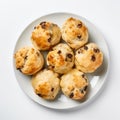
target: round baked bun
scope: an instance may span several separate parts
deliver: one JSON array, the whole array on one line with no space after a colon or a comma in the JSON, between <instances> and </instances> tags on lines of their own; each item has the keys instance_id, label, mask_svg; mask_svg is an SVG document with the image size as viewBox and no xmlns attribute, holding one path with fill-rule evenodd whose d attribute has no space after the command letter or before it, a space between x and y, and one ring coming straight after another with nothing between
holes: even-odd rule
<instances>
[{"instance_id":1,"label":"round baked bun","mask_svg":"<svg viewBox=\"0 0 120 120\"><path fill-rule=\"evenodd\" d=\"M31 40L35 48L37 48L39 50L48 50L53 46L60 42L61 34L60 28L56 24L48 22L41 22L40 24L35 27L34 26L34 31L32 33Z\"/></svg>"},{"instance_id":2,"label":"round baked bun","mask_svg":"<svg viewBox=\"0 0 120 120\"><path fill-rule=\"evenodd\" d=\"M60 79L58 78L58 74L53 72L53 71L45 69L41 71L34 75L33 74L32 81L32 85L36 94L42 98L48 100L54 100L59 92L60 88Z\"/></svg>"},{"instance_id":3,"label":"round baked bun","mask_svg":"<svg viewBox=\"0 0 120 120\"><path fill-rule=\"evenodd\" d=\"M87 78L84 73L79 71L80 70L74 69L72 69L72 70L62 76L60 84L62 91L66 96L72 99L77 100L82 100L85 96L88 90L87 91L89 83L88 82Z\"/></svg>"},{"instance_id":4,"label":"round baked bun","mask_svg":"<svg viewBox=\"0 0 120 120\"><path fill-rule=\"evenodd\" d=\"M47 58L47 62L48 68L54 71L55 72L62 74L66 73L70 70L71 70L74 64L74 54L70 47L66 44L62 43L58 44L57 46L53 47L53 50L48 53Z\"/></svg>"},{"instance_id":5,"label":"round baked bun","mask_svg":"<svg viewBox=\"0 0 120 120\"><path fill-rule=\"evenodd\" d=\"M16 68L22 72L23 73L27 75L32 75L39 71L41 68L42 70L42 68L44 64L44 60L42 55L39 50L32 48L34 47L24 47L20 49L15 53L14 57L15 59Z\"/></svg>"},{"instance_id":6,"label":"round baked bun","mask_svg":"<svg viewBox=\"0 0 120 120\"><path fill-rule=\"evenodd\" d=\"M88 30L84 23L82 21L71 17L72 18L68 18L65 22L62 27L62 37L64 41L66 41L69 46L74 49L78 49L79 48L88 42Z\"/></svg>"},{"instance_id":7,"label":"round baked bun","mask_svg":"<svg viewBox=\"0 0 120 120\"><path fill-rule=\"evenodd\" d=\"M95 43L90 43L86 45L76 51L75 58L75 64L77 69L83 72L87 73L91 73L93 72L102 65L103 61L103 54L102 52Z\"/></svg>"}]
</instances>

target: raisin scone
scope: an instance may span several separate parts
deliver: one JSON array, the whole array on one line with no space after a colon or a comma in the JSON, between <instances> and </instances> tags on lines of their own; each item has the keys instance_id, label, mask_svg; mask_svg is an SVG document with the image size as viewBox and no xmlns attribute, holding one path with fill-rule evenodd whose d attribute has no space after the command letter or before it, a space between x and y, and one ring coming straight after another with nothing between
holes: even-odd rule
<instances>
[{"instance_id":1,"label":"raisin scone","mask_svg":"<svg viewBox=\"0 0 120 120\"><path fill-rule=\"evenodd\" d=\"M34 46L35 47L39 50L48 50L53 46L60 42L61 36L61 31L59 27L57 27L59 26L55 24L50 22L41 22L40 24L35 27L34 28L33 32L32 33L31 40Z\"/></svg>"},{"instance_id":2,"label":"raisin scone","mask_svg":"<svg viewBox=\"0 0 120 120\"><path fill-rule=\"evenodd\" d=\"M62 27L62 36L63 40L67 42L68 45L74 49L78 49L79 48L88 42L88 35L89 37L88 32L88 30L84 23L82 21L71 17L72 18L68 18L65 22Z\"/></svg>"},{"instance_id":3,"label":"raisin scone","mask_svg":"<svg viewBox=\"0 0 120 120\"><path fill-rule=\"evenodd\" d=\"M72 69L72 70L62 76L61 79L60 85L63 93L68 97L75 100L82 100L85 96L88 90L88 87L89 83L87 78L84 73L79 71L80 70L74 69Z\"/></svg>"},{"instance_id":4,"label":"raisin scone","mask_svg":"<svg viewBox=\"0 0 120 120\"><path fill-rule=\"evenodd\" d=\"M59 92L60 88L60 79L58 78L58 74L53 72L53 71L45 69L39 72L34 75L33 74L32 81L32 85L36 94L42 98L48 100L54 100Z\"/></svg>"},{"instance_id":5,"label":"raisin scone","mask_svg":"<svg viewBox=\"0 0 120 120\"><path fill-rule=\"evenodd\" d=\"M20 49L15 53L14 57L15 59L16 68L22 72L23 73L27 75L32 75L39 71L41 68L42 70L42 68L44 64L44 59L42 55L39 50L32 48L34 47L24 47Z\"/></svg>"},{"instance_id":6,"label":"raisin scone","mask_svg":"<svg viewBox=\"0 0 120 120\"><path fill-rule=\"evenodd\" d=\"M95 71L96 69L100 67L103 62L103 54L102 52L95 43L90 43L86 45L76 51L75 56L75 64L77 69L82 71L83 72L87 73L91 73Z\"/></svg>"},{"instance_id":7,"label":"raisin scone","mask_svg":"<svg viewBox=\"0 0 120 120\"><path fill-rule=\"evenodd\" d=\"M70 70L71 70L74 64L74 54L72 50L67 44L61 43L59 44L52 48L54 49L48 53L47 58L47 62L48 68L54 71L55 72L62 74L66 73Z\"/></svg>"}]
</instances>

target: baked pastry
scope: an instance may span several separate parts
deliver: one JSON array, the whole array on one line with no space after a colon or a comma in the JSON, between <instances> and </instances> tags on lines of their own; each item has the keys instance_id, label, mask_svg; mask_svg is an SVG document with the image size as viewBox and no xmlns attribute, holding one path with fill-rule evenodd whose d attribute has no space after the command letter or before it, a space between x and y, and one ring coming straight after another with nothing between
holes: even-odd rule
<instances>
[{"instance_id":1,"label":"baked pastry","mask_svg":"<svg viewBox=\"0 0 120 120\"><path fill-rule=\"evenodd\" d=\"M96 44L94 43L90 43L86 45L76 51L75 58L75 64L77 69L82 71L83 72L87 73L91 73L95 71L98 67L100 67L103 61L103 54Z\"/></svg>"},{"instance_id":2,"label":"baked pastry","mask_svg":"<svg viewBox=\"0 0 120 120\"><path fill-rule=\"evenodd\" d=\"M74 56L73 52L70 47L66 44L62 43L59 44L52 48L54 49L48 53L47 58L47 62L48 68L58 73L62 74L66 73L70 70L71 70L74 64Z\"/></svg>"},{"instance_id":3,"label":"baked pastry","mask_svg":"<svg viewBox=\"0 0 120 120\"><path fill-rule=\"evenodd\" d=\"M72 18L67 19L63 25L62 30L62 36L63 40L67 42L68 45L74 49L78 49L79 48L88 42L88 30L87 28L82 21L79 20L71 17Z\"/></svg>"},{"instance_id":4,"label":"baked pastry","mask_svg":"<svg viewBox=\"0 0 120 120\"><path fill-rule=\"evenodd\" d=\"M16 68L22 72L23 73L27 75L31 75L36 73L37 72L43 67L44 61L42 54L37 50L31 47L24 47L20 49L14 54L16 55L14 55L16 66Z\"/></svg>"},{"instance_id":5,"label":"baked pastry","mask_svg":"<svg viewBox=\"0 0 120 120\"><path fill-rule=\"evenodd\" d=\"M61 37L61 33L60 29L56 24L48 22L41 22L38 26L34 27L34 31L32 33L31 39L34 46L35 47L39 50L46 50L50 49L50 48L58 43L59 43Z\"/></svg>"},{"instance_id":6,"label":"baked pastry","mask_svg":"<svg viewBox=\"0 0 120 120\"><path fill-rule=\"evenodd\" d=\"M60 85L63 93L68 97L75 100L82 100L85 96L87 92L88 86L89 84L87 78L83 72L80 72L80 71L76 69L72 69L72 70L62 76L61 79Z\"/></svg>"},{"instance_id":7,"label":"baked pastry","mask_svg":"<svg viewBox=\"0 0 120 120\"><path fill-rule=\"evenodd\" d=\"M34 89L36 94L42 98L49 100L54 100L56 97L60 89L60 79L58 78L58 74L53 72L53 71L45 69L44 70L37 73L38 74L33 75L32 80L32 85Z\"/></svg>"}]
</instances>

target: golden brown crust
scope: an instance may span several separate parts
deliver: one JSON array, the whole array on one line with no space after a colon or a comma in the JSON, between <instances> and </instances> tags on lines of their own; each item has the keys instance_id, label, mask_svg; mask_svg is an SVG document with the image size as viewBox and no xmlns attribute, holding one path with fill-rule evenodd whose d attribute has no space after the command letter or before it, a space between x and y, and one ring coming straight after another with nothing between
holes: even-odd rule
<instances>
[{"instance_id":1,"label":"golden brown crust","mask_svg":"<svg viewBox=\"0 0 120 120\"><path fill-rule=\"evenodd\" d=\"M34 28L34 29L31 36L31 40L33 44L36 49L35 49L31 47L25 47L20 49L16 52L14 56L16 64L16 68L26 75L33 75L32 78L32 85L34 90L37 95L44 99L49 100L54 100L59 92L61 86L61 88L63 93L68 97L75 100L82 100L84 99L88 91L89 82L84 73L91 73L95 71L96 69L100 67L103 61L103 55L101 51L95 43L92 43L86 44L88 41L88 30L87 28L82 21L79 20L71 17L71 18L67 19L62 28L62 37L64 41L66 41L67 44L62 43L58 44L60 42L61 34L60 28L55 24L54 23L46 22L42 22ZM46 59L48 67L48 69L41 70L44 64L44 60L42 55L39 50L50 50L52 51L47 51L47 55ZM75 52L75 56L74 54L71 48L73 48ZM58 76L58 75L62 76L60 82L60 78Z\"/></svg>"},{"instance_id":2,"label":"golden brown crust","mask_svg":"<svg viewBox=\"0 0 120 120\"><path fill-rule=\"evenodd\" d=\"M77 19L70 17L72 18L67 19L65 23L63 24L62 31L62 36L63 40L65 40L68 44L70 46L75 49L78 49L79 48L88 42L88 31L87 27L83 24L83 22Z\"/></svg>"},{"instance_id":3,"label":"golden brown crust","mask_svg":"<svg viewBox=\"0 0 120 120\"><path fill-rule=\"evenodd\" d=\"M60 79L58 78L58 74L53 72L54 71L48 70L45 69L45 70L39 72L32 77L32 85L36 94L45 99L50 100L54 100L56 97L60 89Z\"/></svg>"},{"instance_id":4,"label":"golden brown crust","mask_svg":"<svg viewBox=\"0 0 120 120\"><path fill-rule=\"evenodd\" d=\"M42 50L46 50L51 49L49 48L57 44L58 43L59 43L61 36L61 32L59 27L55 24L48 22L41 22L38 26L37 25L32 33L31 40L33 44L37 49Z\"/></svg>"},{"instance_id":5,"label":"golden brown crust","mask_svg":"<svg viewBox=\"0 0 120 120\"><path fill-rule=\"evenodd\" d=\"M72 69L72 68L74 64L74 56L73 52L67 44L62 43L60 44L59 44L53 48L53 51L50 51L47 56L47 64L49 67L49 68L58 73L61 73L62 74L67 72Z\"/></svg>"},{"instance_id":6,"label":"golden brown crust","mask_svg":"<svg viewBox=\"0 0 120 120\"><path fill-rule=\"evenodd\" d=\"M66 74L62 76L60 84L62 91L66 96L72 99L76 100L80 100L84 98L87 92L88 86L89 84L87 79L84 73L81 72L76 69L73 69L67 73Z\"/></svg>"},{"instance_id":7,"label":"golden brown crust","mask_svg":"<svg viewBox=\"0 0 120 120\"><path fill-rule=\"evenodd\" d=\"M42 54L37 50L31 47L25 47L20 49L15 53L15 54L14 56L16 64L16 68L18 69L23 73L27 75L31 75L36 73L37 72L43 67L44 61Z\"/></svg>"},{"instance_id":8,"label":"golden brown crust","mask_svg":"<svg viewBox=\"0 0 120 120\"><path fill-rule=\"evenodd\" d=\"M89 73L93 72L99 67L100 67L103 61L103 54L95 43L90 43L81 48L76 51L75 60L75 64L77 69L83 71L81 72Z\"/></svg>"}]
</instances>

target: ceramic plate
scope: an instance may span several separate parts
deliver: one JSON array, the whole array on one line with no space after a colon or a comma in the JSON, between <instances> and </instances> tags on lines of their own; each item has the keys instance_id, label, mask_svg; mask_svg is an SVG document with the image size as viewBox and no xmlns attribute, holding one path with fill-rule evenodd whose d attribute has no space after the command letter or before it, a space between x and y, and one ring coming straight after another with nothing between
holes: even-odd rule
<instances>
[{"instance_id":1,"label":"ceramic plate","mask_svg":"<svg viewBox=\"0 0 120 120\"><path fill-rule=\"evenodd\" d=\"M108 48L105 41L103 37L96 27L90 22L84 18L80 16L74 14L68 13L53 13L41 17L29 24L24 30L21 34L17 41L15 46L14 53L20 48L26 46L32 46L31 40L30 39L33 28L41 22L44 21L49 21L55 23L61 27L65 20L70 17L78 18L78 19L82 20L87 27L89 32L89 42L95 42L99 47L102 51L104 55L104 60L102 65L98 70L91 74L87 74L88 78L90 82L90 89L88 94L85 100L81 102L76 101L72 100L71 99L66 97L62 94L60 94L58 98L54 101L47 101L39 97L35 94L31 84L31 76L27 76L18 71L15 67L15 62L13 58L13 65L16 78L20 86L25 93L34 101L46 107L57 109L68 109L77 107L81 107L85 105L95 98L99 94L102 89L104 84L105 84L106 78L108 74L109 66L109 53ZM102 92L104 92L103 90Z\"/></svg>"}]
</instances>

